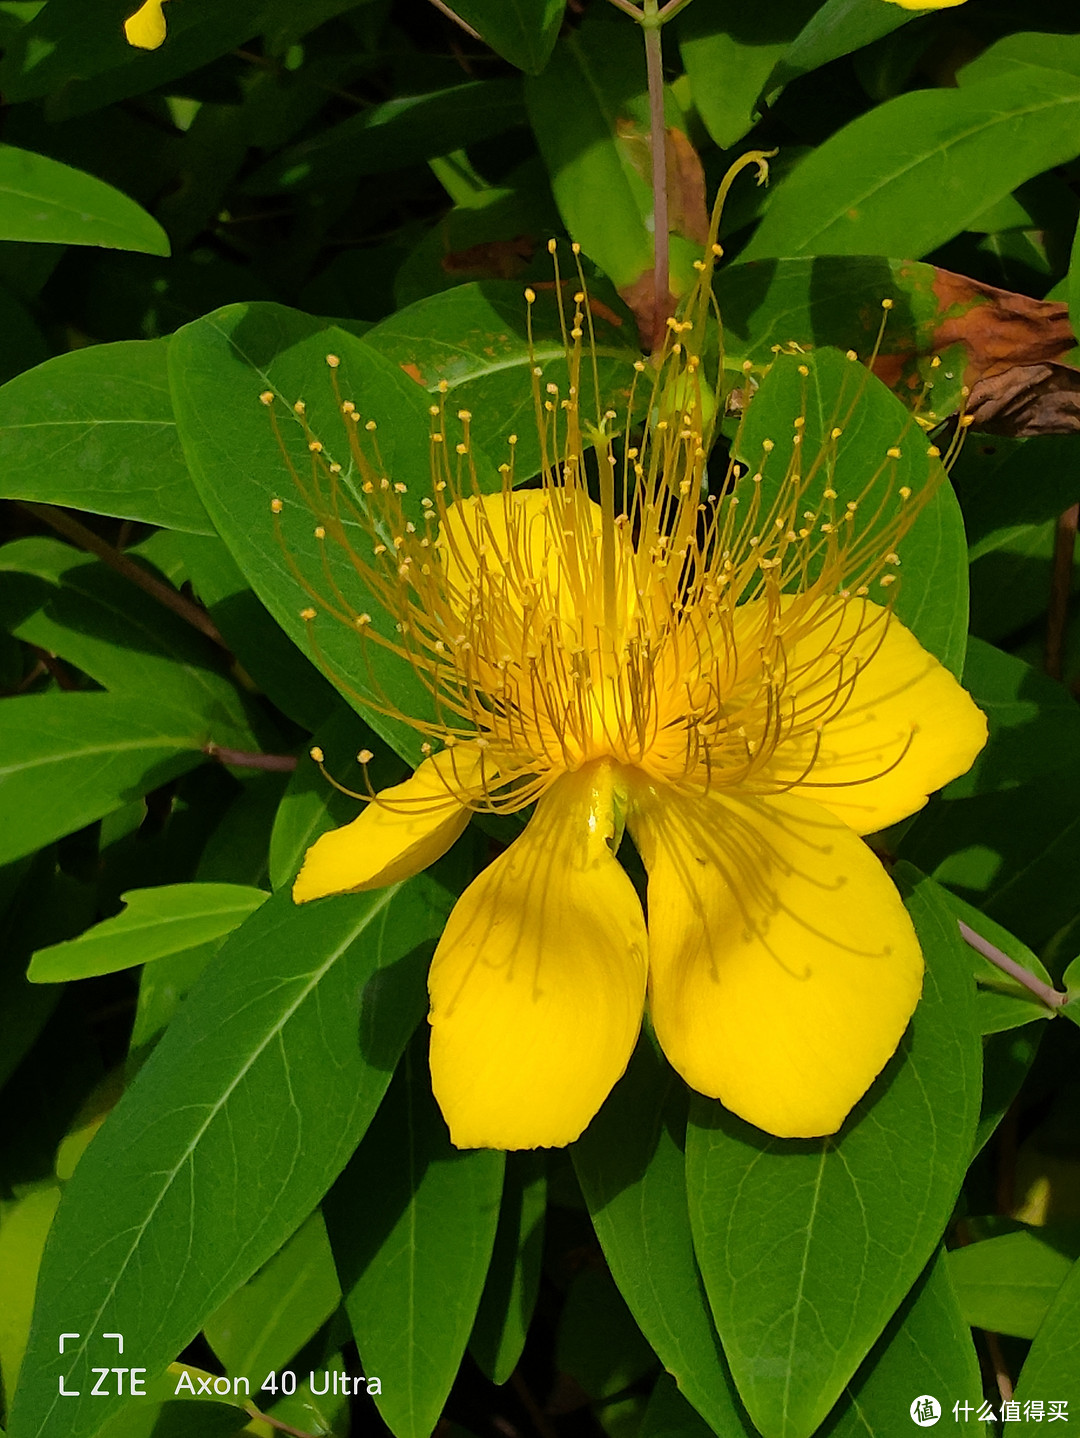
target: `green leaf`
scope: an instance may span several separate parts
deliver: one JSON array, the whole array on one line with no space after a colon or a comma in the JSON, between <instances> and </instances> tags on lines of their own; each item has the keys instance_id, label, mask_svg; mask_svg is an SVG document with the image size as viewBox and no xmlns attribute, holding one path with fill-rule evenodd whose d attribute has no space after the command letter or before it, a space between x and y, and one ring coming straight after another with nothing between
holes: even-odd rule
<instances>
[{"instance_id":1,"label":"green leaf","mask_svg":"<svg viewBox=\"0 0 1080 1438\"><path fill-rule=\"evenodd\" d=\"M258 748L242 698L224 672L225 662L221 651L181 619L106 566L55 540L32 538L4 546L0 552L0 606L11 615L11 631L20 637L68 660L117 695L151 694L159 711L171 708L184 720L207 726L217 744L242 748ZM16 579L15 574L41 576L34 580Z\"/></svg>"},{"instance_id":2,"label":"green leaf","mask_svg":"<svg viewBox=\"0 0 1080 1438\"><path fill-rule=\"evenodd\" d=\"M55 983L109 973L178 953L225 936L236 928L268 898L263 891L235 884L213 883L190 883L129 891L122 896L125 911L94 926L76 939L35 952L27 976L35 983Z\"/></svg>"},{"instance_id":3,"label":"green leaf","mask_svg":"<svg viewBox=\"0 0 1080 1438\"><path fill-rule=\"evenodd\" d=\"M475 29L492 49L526 73L537 74L547 62L559 33L567 0L456 0L455 13Z\"/></svg>"},{"instance_id":4,"label":"green leaf","mask_svg":"<svg viewBox=\"0 0 1080 1438\"><path fill-rule=\"evenodd\" d=\"M1039 948L1078 911L1074 877L1080 858L1080 757L1080 715L1063 688L1018 659L973 639L970 643L963 682L988 719L991 739L969 773L952 782L917 820L901 842L903 856L961 895L1034 949Z\"/></svg>"},{"instance_id":5,"label":"green leaf","mask_svg":"<svg viewBox=\"0 0 1080 1438\"><path fill-rule=\"evenodd\" d=\"M962 515L937 460L928 455L926 438L898 400L880 382L833 349L823 349L807 355L779 355L753 397L737 437L737 456L764 476L760 484L764 514L783 488L795 448L791 436L801 432L801 452L808 479L805 495L809 502L824 505L823 490L830 485L838 492L837 505L863 497L869 475L883 474L882 493L863 504L876 515L881 504L886 521L896 513L901 485L918 495L929 485L935 486L909 532L896 547L902 561L893 610L923 645L956 675L962 668L966 643L967 564ZM834 458L810 471L811 459L831 448ZM756 482L746 476L738 482L745 495ZM843 431L833 447L828 440L834 426ZM900 448L900 457L890 462L885 456L891 448ZM861 515L852 525L862 535L872 535L873 527L859 531ZM791 426L799 415L806 421L798 432ZM887 593L883 588L870 598L880 601ZM766 440L773 442L771 453L762 449Z\"/></svg>"},{"instance_id":6,"label":"green leaf","mask_svg":"<svg viewBox=\"0 0 1080 1438\"><path fill-rule=\"evenodd\" d=\"M912 1285L940 1239L970 1158L979 1100L980 1042L974 1018L970 964L949 911L926 885L916 884L906 899L928 964L923 997L899 1050L836 1137L788 1142L765 1135L710 1101L694 1098L687 1135L687 1184L696 1251L715 1320L742 1399L759 1428L777 1438L807 1438L820 1424Z\"/></svg>"},{"instance_id":7,"label":"green leaf","mask_svg":"<svg viewBox=\"0 0 1080 1438\"><path fill-rule=\"evenodd\" d=\"M302 754L276 814L270 841L270 877L274 889L290 884L297 874L307 849L320 835L357 817L359 801L331 786L309 754ZM343 787L357 793L364 792L364 770L355 757L359 751L370 747L373 733L357 714L342 705L314 735L315 744L323 750L328 770ZM373 787L383 788L404 778L400 764L386 765L384 754L373 762Z\"/></svg>"},{"instance_id":8,"label":"green leaf","mask_svg":"<svg viewBox=\"0 0 1080 1438\"><path fill-rule=\"evenodd\" d=\"M0 863L32 852L44 844L93 822L132 798L151 791L201 762L211 735L205 723L170 706L158 706L151 697L97 693L49 693L4 699L0 728Z\"/></svg>"},{"instance_id":9,"label":"green leaf","mask_svg":"<svg viewBox=\"0 0 1080 1438\"><path fill-rule=\"evenodd\" d=\"M620 288L631 285L653 262L651 229L652 200L647 178L648 155L640 136L647 131L647 99L641 35L635 27L616 19L590 17L580 30L560 42L543 74L526 81L525 94L530 117L562 217L571 236Z\"/></svg>"},{"instance_id":10,"label":"green leaf","mask_svg":"<svg viewBox=\"0 0 1080 1438\"><path fill-rule=\"evenodd\" d=\"M507 1154L502 1200L490 1266L469 1343L469 1350L484 1373L496 1384L504 1384L516 1368L525 1343L537 1297L541 1274L547 1189L543 1154L525 1152Z\"/></svg>"},{"instance_id":11,"label":"green leaf","mask_svg":"<svg viewBox=\"0 0 1080 1438\"><path fill-rule=\"evenodd\" d=\"M1034 1399L1063 1401L1074 1412L1080 1400L1080 1260L1072 1266L1035 1338L1020 1374L1014 1396L1021 1403Z\"/></svg>"},{"instance_id":12,"label":"green leaf","mask_svg":"<svg viewBox=\"0 0 1080 1438\"><path fill-rule=\"evenodd\" d=\"M44 361L48 355L48 346L44 336L28 310L6 287L0 285L0 331L4 336L4 344L0 353L0 384Z\"/></svg>"},{"instance_id":13,"label":"green leaf","mask_svg":"<svg viewBox=\"0 0 1080 1438\"><path fill-rule=\"evenodd\" d=\"M170 253L169 240L161 226L135 202L110 185L86 173L46 157L0 143L0 240L9 240L99 246L165 256Z\"/></svg>"},{"instance_id":14,"label":"green leaf","mask_svg":"<svg viewBox=\"0 0 1080 1438\"><path fill-rule=\"evenodd\" d=\"M202 602L246 674L285 715L307 730L317 729L339 702L336 693L310 660L287 638L250 587L224 542L216 536L179 535L178 544L195 595Z\"/></svg>"},{"instance_id":15,"label":"green leaf","mask_svg":"<svg viewBox=\"0 0 1080 1438\"><path fill-rule=\"evenodd\" d=\"M324 1211L348 1313L366 1375L381 1377L384 1392L375 1398L383 1418L397 1438L427 1438L436 1425L464 1353L481 1295L496 1233L505 1154L490 1150L454 1150L430 1090L425 1042L411 1044L384 1103L358 1151L328 1197Z\"/></svg>"},{"instance_id":16,"label":"green leaf","mask_svg":"<svg viewBox=\"0 0 1080 1438\"><path fill-rule=\"evenodd\" d=\"M737 0L715 0L708 6L690 4L676 19L680 53L689 80L694 104L713 141L725 150L747 135L759 116L758 101L777 63L813 13L816 0L776 0L766 8L748 6Z\"/></svg>"},{"instance_id":17,"label":"green leaf","mask_svg":"<svg viewBox=\"0 0 1080 1438\"><path fill-rule=\"evenodd\" d=\"M969 944L969 951L977 984L976 1010L980 1031L985 1035L1002 1032L1036 1020L1049 1019L1053 1014L1032 992L1005 973ZM975 907L943 887L935 886L936 891L958 920L1046 983L1052 985L1052 978L1040 960L1026 945Z\"/></svg>"},{"instance_id":18,"label":"green leaf","mask_svg":"<svg viewBox=\"0 0 1080 1438\"><path fill-rule=\"evenodd\" d=\"M134 1067L159 1037L178 1009L182 1000L208 965L221 945L214 942L161 959L144 969L140 976L138 1001L135 1018L129 1042L129 1060Z\"/></svg>"},{"instance_id":19,"label":"green leaf","mask_svg":"<svg viewBox=\"0 0 1080 1438\"><path fill-rule=\"evenodd\" d=\"M1057 72L1027 71L955 90L925 90L898 96L856 119L814 150L773 193L766 216L741 257L745 260L805 254L902 254L916 259L961 231L992 203L1035 175L1075 157L1080 116L1080 78Z\"/></svg>"},{"instance_id":20,"label":"green leaf","mask_svg":"<svg viewBox=\"0 0 1080 1438\"><path fill-rule=\"evenodd\" d=\"M627 1389L656 1367L657 1358L635 1322L610 1274L602 1268L581 1270L572 1280L560 1316L555 1349L556 1372L570 1375L592 1399L608 1399Z\"/></svg>"},{"instance_id":21,"label":"green leaf","mask_svg":"<svg viewBox=\"0 0 1080 1438\"><path fill-rule=\"evenodd\" d=\"M939 1252L923 1273L842 1395L824 1430L832 1438L894 1438L898 1430L908 1432L905 1418L917 1396L933 1395L942 1407L941 1421L952 1423L948 1431L966 1433L972 1438L985 1438L986 1429L973 1410L963 1417L963 1404L981 1395L981 1377L977 1355L951 1283L947 1256ZM956 1403L962 1405L957 1416L953 1410Z\"/></svg>"},{"instance_id":22,"label":"green leaf","mask_svg":"<svg viewBox=\"0 0 1080 1438\"><path fill-rule=\"evenodd\" d=\"M672 1377L664 1372L656 1383L641 1422L638 1438L709 1438L719 1432L726 1438L758 1438L758 1431L750 1422L732 1389L732 1405L730 1415L726 1415L722 1427L707 1423L683 1395Z\"/></svg>"},{"instance_id":23,"label":"green leaf","mask_svg":"<svg viewBox=\"0 0 1080 1438\"><path fill-rule=\"evenodd\" d=\"M520 84L516 77L469 82L427 94L403 96L376 105L289 148L257 170L244 185L245 193L259 195L339 185L359 178L413 165L467 146L525 123Z\"/></svg>"},{"instance_id":24,"label":"green leaf","mask_svg":"<svg viewBox=\"0 0 1080 1438\"><path fill-rule=\"evenodd\" d=\"M122 1400L90 1396L102 1331L128 1334L132 1361L156 1374L188 1343L215 1308L270 1257L319 1201L372 1119L408 1035L424 1012L425 951L445 917L444 894L424 878L388 890L296 908L284 893L269 901L235 933L203 976L132 1085L84 1154L64 1195L45 1261L24 1373L9 1424L13 1438L89 1438ZM58 1357L56 1334L62 1330L83 1334ZM82 1397L58 1401L59 1376Z\"/></svg>"},{"instance_id":25,"label":"green leaf","mask_svg":"<svg viewBox=\"0 0 1080 1438\"><path fill-rule=\"evenodd\" d=\"M5 1410L10 1410L12 1397L15 1391L28 1335L41 1255L59 1203L61 1189L55 1182L47 1182L33 1188L5 1210L0 1230L0 1291L5 1296L0 1312L0 1369Z\"/></svg>"},{"instance_id":26,"label":"green leaf","mask_svg":"<svg viewBox=\"0 0 1080 1438\"><path fill-rule=\"evenodd\" d=\"M916 403L923 419L944 418L960 407L967 348L951 339L946 328L957 309L936 293L939 273L932 265L873 256L818 256L810 258L772 259L730 265L720 270L713 282L723 324L725 364L734 369L748 358L757 366L771 365L778 345L786 349L832 346L842 351L855 350L864 363L873 352L883 356L878 369L908 408ZM885 317L880 304L887 299L893 307Z\"/></svg>"},{"instance_id":27,"label":"green leaf","mask_svg":"<svg viewBox=\"0 0 1080 1438\"><path fill-rule=\"evenodd\" d=\"M718 1434L736 1422L740 1406L714 1327L695 1258L687 1204L687 1189L683 1150L686 1103L686 1088L646 1038L640 1041L627 1073L571 1152L592 1220L612 1273L639 1327L680 1389Z\"/></svg>"},{"instance_id":28,"label":"green leaf","mask_svg":"<svg viewBox=\"0 0 1080 1438\"><path fill-rule=\"evenodd\" d=\"M540 472L542 460L532 376L533 364L541 367L540 385L557 382L564 391L567 384L566 346L554 297L541 293L532 307L532 343L527 336L527 310L520 285L510 282L487 281L459 286L401 310L369 331L362 341L433 393L445 382L449 414L465 407L471 414L471 434L485 453L498 461L510 456L509 435L518 435L513 454L515 480L525 480ZM584 416L615 409L618 425L625 417L635 361L641 358L633 321L612 313L592 316L599 392L587 362L582 368L580 404Z\"/></svg>"},{"instance_id":29,"label":"green leaf","mask_svg":"<svg viewBox=\"0 0 1080 1438\"><path fill-rule=\"evenodd\" d=\"M791 80L876 41L917 18L917 13L897 5L884 10L880 0L825 0L786 49L770 79L769 92Z\"/></svg>"},{"instance_id":30,"label":"green leaf","mask_svg":"<svg viewBox=\"0 0 1080 1438\"><path fill-rule=\"evenodd\" d=\"M989 46L957 71L957 82L962 86L1025 70L1058 70L1080 76L1080 37L1076 34L1060 34L1037 32L1021 32L1008 35Z\"/></svg>"},{"instance_id":31,"label":"green leaf","mask_svg":"<svg viewBox=\"0 0 1080 1438\"><path fill-rule=\"evenodd\" d=\"M960 1247L948 1255L949 1270L967 1324L997 1333L1033 1339L1080 1252L1080 1235L1057 1230L1024 1229Z\"/></svg>"},{"instance_id":32,"label":"green leaf","mask_svg":"<svg viewBox=\"0 0 1080 1438\"><path fill-rule=\"evenodd\" d=\"M325 358L329 351L341 359L336 373L344 395L354 395L378 424L379 470L419 495L430 488L429 396L419 385L362 341L340 329L274 304L232 305L180 330L170 342L170 369L178 428L191 472L218 531L256 594L304 653L312 652L301 610L312 602L293 566L324 594L328 591L312 514L290 474L311 475L308 436L290 407L303 396L312 431L347 463L349 453ZM320 668L361 712L366 698L392 704L404 712L423 717L431 711L431 698L407 662L373 643L363 645L354 627L324 615L314 623ZM325 546L334 581L355 611L368 613L391 634L392 622L358 579L348 556L335 544ZM419 736L399 719L367 711L373 729L415 762L419 759ZM280 444L270 415L258 397L268 389L279 397ZM367 552L371 541L359 525L351 524L355 547ZM273 496L284 501L278 527L270 508Z\"/></svg>"},{"instance_id":33,"label":"green leaf","mask_svg":"<svg viewBox=\"0 0 1080 1438\"><path fill-rule=\"evenodd\" d=\"M44 501L207 535L213 529L190 478L176 432L166 366L167 339L90 346L61 355L9 381L0 390L0 484L6 498Z\"/></svg>"},{"instance_id":34,"label":"green leaf","mask_svg":"<svg viewBox=\"0 0 1080 1438\"><path fill-rule=\"evenodd\" d=\"M246 1376L255 1395L268 1374L285 1367L339 1306L341 1293L322 1215L316 1210L262 1268L208 1318L203 1327L204 1336L231 1377Z\"/></svg>"},{"instance_id":35,"label":"green leaf","mask_svg":"<svg viewBox=\"0 0 1080 1438\"><path fill-rule=\"evenodd\" d=\"M83 114L115 101L148 92L170 80L183 76L237 47L257 32L262 0L231 0L224 7L219 0L188 0L166 12L169 39L157 52L135 50L124 39L123 21L138 8L137 0L99 0L91 7L78 0L50 0L32 22L21 29L5 55L0 72L0 85L9 104L45 96L50 119L61 119Z\"/></svg>"}]
</instances>

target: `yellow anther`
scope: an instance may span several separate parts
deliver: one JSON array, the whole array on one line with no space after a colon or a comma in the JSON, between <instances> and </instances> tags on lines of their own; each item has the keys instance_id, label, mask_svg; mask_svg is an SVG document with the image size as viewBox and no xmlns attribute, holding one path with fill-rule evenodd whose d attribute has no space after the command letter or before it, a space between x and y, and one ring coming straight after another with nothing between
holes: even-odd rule
<instances>
[{"instance_id":1,"label":"yellow anther","mask_svg":"<svg viewBox=\"0 0 1080 1438\"><path fill-rule=\"evenodd\" d=\"M337 368L340 364L340 360L338 356L333 354L328 354L326 357L326 364L332 368Z\"/></svg>"},{"instance_id":2,"label":"yellow anther","mask_svg":"<svg viewBox=\"0 0 1080 1438\"><path fill-rule=\"evenodd\" d=\"M316 610L310 606L300 610L300 618L306 622L314 621L316 615Z\"/></svg>"},{"instance_id":3,"label":"yellow anther","mask_svg":"<svg viewBox=\"0 0 1080 1438\"><path fill-rule=\"evenodd\" d=\"M271 500L271 509L274 514L280 514L283 509L283 501L279 498L276 497Z\"/></svg>"},{"instance_id":4,"label":"yellow anther","mask_svg":"<svg viewBox=\"0 0 1080 1438\"><path fill-rule=\"evenodd\" d=\"M324 762L325 758L324 752L321 747L316 745L309 748L309 754L311 758L315 763L320 764Z\"/></svg>"},{"instance_id":5,"label":"yellow anther","mask_svg":"<svg viewBox=\"0 0 1080 1438\"><path fill-rule=\"evenodd\" d=\"M273 392L269 390L265 390L259 396L260 402L265 406L272 406L275 397Z\"/></svg>"}]
</instances>

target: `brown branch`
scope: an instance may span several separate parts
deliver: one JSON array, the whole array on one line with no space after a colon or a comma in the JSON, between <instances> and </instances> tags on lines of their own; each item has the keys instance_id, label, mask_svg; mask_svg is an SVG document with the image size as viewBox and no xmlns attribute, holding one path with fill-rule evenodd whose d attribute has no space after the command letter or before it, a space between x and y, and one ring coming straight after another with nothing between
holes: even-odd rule
<instances>
[{"instance_id":1,"label":"brown branch","mask_svg":"<svg viewBox=\"0 0 1080 1438\"><path fill-rule=\"evenodd\" d=\"M1068 1003L1068 995L1053 988L977 933L963 921L957 923L962 937L967 944L1028 990L1048 1008L1054 1011Z\"/></svg>"},{"instance_id":2,"label":"brown branch","mask_svg":"<svg viewBox=\"0 0 1080 1438\"><path fill-rule=\"evenodd\" d=\"M314 1438L316 1437L305 1430L298 1429L259 1410L255 1404L249 1401L243 1405L244 1411L248 1412L252 1418L268 1424L280 1432L291 1435L291 1438Z\"/></svg>"},{"instance_id":3,"label":"brown branch","mask_svg":"<svg viewBox=\"0 0 1080 1438\"><path fill-rule=\"evenodd\" d=\"M649 98L653 205L653 233L654 249L652 350L655 355L663 348L672 300L669 285L669 219L667 157L667 133L664 109L662 35L656 0L645 0L642 22L644 34Z\"/></svg>"},{"instance_id":4,"label":"brown branch","mask_svg":"<svg viewBox=\"0 0 1080 1438\"><path fill-rule=\"evenodd\" d=\"M38 645L31 644L30 648L36 655L40 664L53 678L61 690L71 692L78 690L79 686L56 656Z\"/></svg>"},{"instance_id":5,"label":"brown branch","mask_svg":"<svg viewBox=\"0 0 1080 1438\"><path fill-rule=\"evenodd\" d=\"M211 741L204 748L203 752L225 765L272 772L293 772L297 767L297 760L295 756L244 751L221 746Z\"/></svg>"},{"instance_id":6,"label":"brown branch","mask_svg":"<svg viewBox=\"0 0 1080 1438\"><path fill-rule=\"evenodd\" d=\"M483 42L483 37L461 17L454 12L444 0L431 0L434 6L443 14L474 39Z\"/></svg>"},{"instance_id":7,"label":"brown branch","mask_svg":"<svg viewBox=\"0 0 1080 1438\"><path fill-rule=\"evenodd\" d=\"M1045 669L1049 676L1060 681L1063 677L1065 641L1080 505L1074 504L1057 519L1045 653Z\"/></svg>"},{"instance_id":8,"label":"brown branch","mask_svg":"<svg viewBox=\"0 0 1080 1438\"><path fill-rule=\"evenodd\" d=\"M89 552L183 619L227 652L228 647L209 615L201 606L188 599L170 585L156 578L140 564L104 540L66 511L51 505L21 500L20 507L83 549Z\"/></svg>"}]
</instances>

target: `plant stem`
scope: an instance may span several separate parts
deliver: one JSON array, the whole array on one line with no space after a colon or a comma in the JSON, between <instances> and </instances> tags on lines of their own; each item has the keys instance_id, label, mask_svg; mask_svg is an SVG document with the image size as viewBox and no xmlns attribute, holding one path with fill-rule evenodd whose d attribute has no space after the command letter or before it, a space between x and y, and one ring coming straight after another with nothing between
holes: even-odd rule
<instances>
[{"instance_id":1,"label":"plant stem","mask_svg":"<svg viewBox=\"0 0 1080 1438\"><path fill-rule=\"evenodd\" d=\"M79 547L95 555L110 567L146 592L224 649L228 647L206 611L164 582L156 578L138 563L107 542L65 511L49 504L24 501L19 506L52 528Z\"/></svg>"},{"instance_id":2,"label":"plant stem","mask_svg":"<svg viewBox=\"0 0 1080 1438\"><path fill-rule=\"evenodd\" d=\"M1055 1011L1068 1002L1068 995L1054 989L981 936L962 921L958 921L959 930L965 942L993 964L1026 988L1048 1008Z\"/></svg>"},{"instance_id":3,"label":"plant stem","mask_svg":"<svg viewBox=\"0 0 1080 1438\"><path fill-rule=\"evenodd\" d=\"M243 751L217 745L212 741L205 746L204 753L224 764L232 766L274 772L294 772L297 766L296 756Z\"/></svg>"},{"instance_id":4,"label":"plant stem","mask_svg":"<svg viewBox=\"0 0 1080 1438\"><path fill-rule=\"evenodd\" d=\"M657 0L644 0L644 10L640 20L644 33L649 100L653 199L653 232L654 244L652 348L654 353L660 350L664 342L671 299L669 288L669 224L667 158L667 138L664 108L662 37L662 21Z\"/></svg>"}]
</instances>

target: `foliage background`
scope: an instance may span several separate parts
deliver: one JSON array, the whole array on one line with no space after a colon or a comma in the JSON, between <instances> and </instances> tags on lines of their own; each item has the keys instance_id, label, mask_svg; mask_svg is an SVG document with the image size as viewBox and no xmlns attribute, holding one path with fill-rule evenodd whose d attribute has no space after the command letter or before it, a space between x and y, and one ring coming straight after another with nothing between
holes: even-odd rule
<instances>
[{"instance_id":1,"label":"foliage background","mask_svg":"<svg viewBox=\"0 0 1080 1438\"><path fill-rule=\"evenodd\" d=\"M473 831L434 872L395 890L295 910L287 887L311 838L352 813L305 757L313 734L330 757L375 748L380 781L402 771L400 733L365 721L312 664L265 503L282 460L255 397L265 385L318 406L328 349L365 396L395 476L427 474L427 390L445 378L491 455L528 414L521 286L550 283L549 236L576 239L601 305L604 386L640 354L633 313L653 261L644 49L633 19L600 2L461 0L455 22L416 0L171 0L166 45L151 54L124 45L125 0L0 0L0 495L0 688L0 1377L8 1438L182 1438L241 1432L566 1435L806 1438L908 1432L910 1401L933 1392L965 1433L995 1431L978 1405L1080 1400L1080 1134L1074 999L1060 1019L964 946L957 919L1065 991L1080 942L1080 630L1075 621L1078 386L1068 314L1080 308L1080 24L1072 0L978 1L926 14L876 0L694 0L663 30L675 289L700 246L700 201L744 149L778 149L769 190L739 181L723 214L726 266L717 280L729 362L765 374L777 345L869 349L888 296L884 375L902 397L923 377L945 425L967 383L976 424L952 472L957 495L920 534L926 584L904 596L923 641L955 666L991 720L991 743L974 768L887 842L926 950L932 978L905 1048L835 1143L779 1143L687 1095L646 1040L603 1113L570 1154L454 1154L430 1097L423 1046L424 966L451 900L493 842ZM91 1398L91 1366L114 1362L110 1332L154 1379L149 1399ZM194 1373L249 1377L261 1418L234 1396L176 1398L176 1359ZM379 1396L310 1393L310 1371L379 1375ZM878 387L875 441L892 438L900 402ZM549 316L540 356L559 363ZM767 381L782 413L782 363Z\"/></svg>"}]
</instances>

